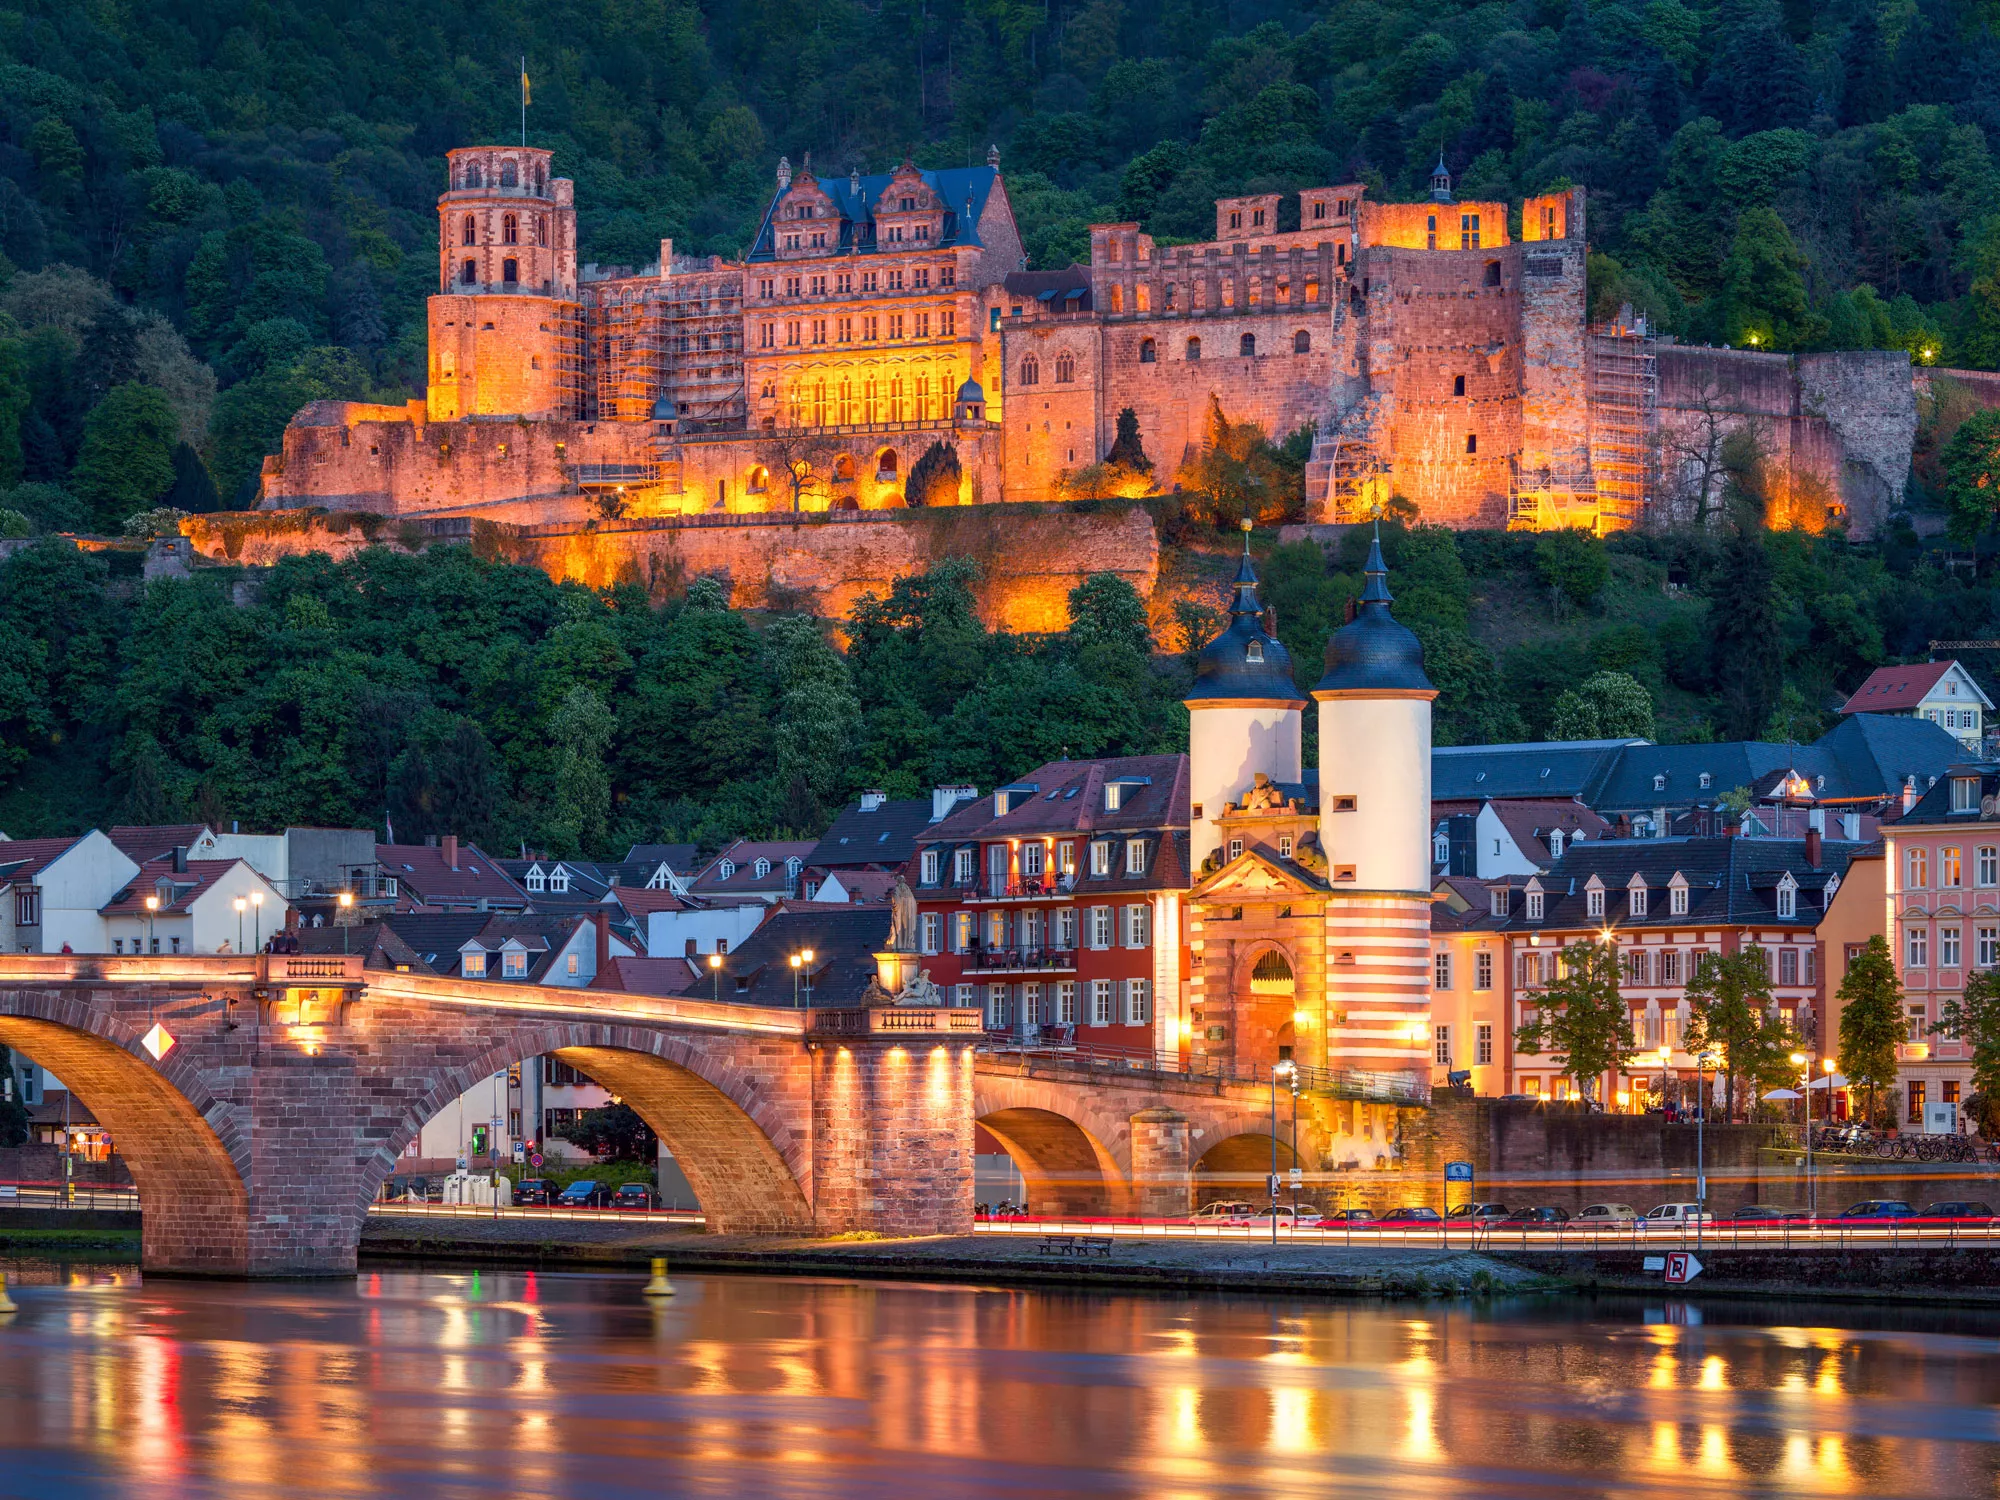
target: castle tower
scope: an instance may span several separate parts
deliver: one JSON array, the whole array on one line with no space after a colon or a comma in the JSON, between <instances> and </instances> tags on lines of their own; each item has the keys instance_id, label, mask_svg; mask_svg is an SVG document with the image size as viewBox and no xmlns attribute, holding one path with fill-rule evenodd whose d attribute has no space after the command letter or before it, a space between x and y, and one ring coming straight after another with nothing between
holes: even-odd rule
<instances>
[{"instance_id":1,"label":"castle tower","mask_svg":"<svg viewBox=\"0 0 2000 1500\"><path fill-rule=\"evenodd\" d=\"M440 199L439 294L429 299L428 415L439 422L475 415L520 415L535 418L572 419L579 415L582 380L573 183L550 175L551 152L527 147L479 146L449 151L450 180Z\"/></svg>"},{"instance_id":2,"label":"castle tower","mask_svg":"<svg viewBox=\"0 0 2000 1500\"><path fill-rule=\"evenodd\" d=\"M1289 652L1264 628L1247 538L1227 626L1200 652L1194 684L1185 702L1190 712L1191 867L1198 868L1221 839L1215 822L1228 802L1240 800L1260 771L1273 782L1296 784L1302 780L1302 713L1307 703L1292 679Z\"/></svg>"},{"instance_id":3,"label":"castle tower","mask_svg":"<svg viewBox=\"0 0 2000 1500\"><path fill-rule=\"evenodd\" d=\"M1319 706L1319 834L1332 890L1324 916L1330 1065L1372 1069L1429 1068L1431 707L1436 691L1424 672L1422 646L1411 632L1393 619L1378 533L1366 565L1366 585L1355 619L1334 633L1327 646L1327 671L1312 693Z\"/></svg>"}]
</instances>

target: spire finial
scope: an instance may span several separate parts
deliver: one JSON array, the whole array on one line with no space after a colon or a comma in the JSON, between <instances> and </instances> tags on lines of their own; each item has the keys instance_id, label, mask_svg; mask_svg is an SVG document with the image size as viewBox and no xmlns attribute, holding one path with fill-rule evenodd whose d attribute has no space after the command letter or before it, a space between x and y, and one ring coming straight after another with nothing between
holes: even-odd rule
<instances>
[{"instance_id":1,"label":"spire finial","mask_svg":"<svg viewBox=\"0 0 2000 1500\"><path fill-rule=\"evenodd\" d=\"M1239 526L1243 536L1243 554L1247 559L1250 549L1250 539L1254 523L1252 517L1246 516L1239 520Z\"/></svg>"}]
</instances>

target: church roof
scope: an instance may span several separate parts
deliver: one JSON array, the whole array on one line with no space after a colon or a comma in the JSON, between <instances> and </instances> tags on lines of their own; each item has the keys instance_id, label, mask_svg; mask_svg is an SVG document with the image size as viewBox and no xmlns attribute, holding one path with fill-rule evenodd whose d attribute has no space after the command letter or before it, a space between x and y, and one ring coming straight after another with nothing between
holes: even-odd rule
<instances>
[{"instance_id":1,"label":"church roof","mask_svg":"<svg viewBox=\"0 0 2000 1500\"><path fill-rule=\"evenodd\" d=\"M1422 647L1416 636L1389 613L1393 597L1389 592L1378 532L1373 542L1366 565L1366 584L1355 618L1335 632L1327 645L1325 674L1315 688L1315 693L1390 693L1435 692L1434 686L1424 672Z\"/></svg>"},{"instance_id":2,"label":"church roof","mask_svg":"<svg viewBox=\"0 0 2000 1500\"><path fill-rule=\"evenodd\" d=\"M1263 626L1263 609L1256 592L1257 578L1246 546L1236 579L1229 624L1203 649L1198 658L1195 681L1184 700L1191 706L1214 700L1260 702L1304 708L1306 699L1292 678L1290 653Z\"/></svg>"}]
</instances>

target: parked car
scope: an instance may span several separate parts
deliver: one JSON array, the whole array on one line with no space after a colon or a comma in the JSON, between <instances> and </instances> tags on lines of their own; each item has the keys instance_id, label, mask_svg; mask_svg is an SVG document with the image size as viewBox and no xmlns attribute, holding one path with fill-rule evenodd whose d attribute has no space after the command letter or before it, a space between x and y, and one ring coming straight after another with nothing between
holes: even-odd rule
<instances>
[{"instance_id":1,"label":"parked car","mask_svg":"<svg viewBox=\"0 0 2000 1500\"><path fill-rule=\"evenodd\" d=\"M1730 1214L1725 1222L1751 1224L1762 1223L1807 1222L1808 1214L1803 1210L1763 1204L1743 1204Z\"/></svg>"},{"instance_id":2,"label":"parked car","mask_svg":"<svg viewBox=\"0 0 2000 1500\"><path fill-rule=\"evenodd\" d=\"M1495 1227L1553 1227L1568 1223L1571 1217L1568 1211L1558 1206L1522 1207L1509 1213L1497 1221Z\"/></svg>"},{"instance_id":3,"label":"parked car","mask_svg":"<svg viewBox=\"0 0 2000 1500\"><path fill-rule=\"evenodd\" d=\"M515 1205L548 1205L554 1202L557 1192L554 1181L544 1178L525 1178L514 1184L513 1201Z\"/></svg>"},{"instance_id":4,"label":"parked car","mask_svg":"<svg viewBox=\"0 0 2000 1500\"><path fill-rule=\"evenodd\" d=\"M629 1182L619 1186L611 1201L611 1205L614 1209L651 1211L660 1207L660 1198L651 1186L643 1183Z\"/></svg>"},{"instance_id":5,"label":"parked car","mask_svg":"<svg viewBox=\"0 0 2000 1500\"><path fill-rule=\"evenodd\" d=\"M1351 1227L1372 1226L1379 1221L1372 1210L1365 1208L1349 1208L1329 1211L1321 1215L1320 1223L1326 1227Z\"/></svg>"},{"instance_id":6,"label":"parked car","mask_svg":"<svg viewBox=\"0 0 2000 1500\"><path fill-rule=\"evenodd\" d=\"M1584 1206L1574 1218L1580 1225L1601 1226L1612 1224L1628 1224L1636 1219L1636 1211L1630 1204L1602 1203Z\"/></svg>"},{"instance_id":7,"label":"parked car","mask_svg":"<svg viewBox=\"0 0 2000 1500\"><path fill-rule=\"evenodd\" d=\"M598 1207L608 1206L612 1195L611 1185L589 1179L579 1179L563 1189L556 1201L557 1206L569 1208Z\"/></svg>"},{"instance_id":8,"label":"parked car","mask_svg":"<svg viewBox=\"0 0 2000 1500\"><path fill-rule=\"evenodd\" d=\"M1851 1205L1835 1217L1845 1220L1884 1220L1916 1218L1916 1212L1911 1204L1903 1200L1864 1200Z\"/></svg>"},{"instance_id":9,"label":"parked car","mask_svg":"<svg viewBox=\"0 0 2000 1500\"><path fill-rule=\"evenodd\" d=\"M1925 1219L1991 1221L1995 1216L1995 1211L1989 1203L1979 1200L1956 1200L1926 1204L1918 1216Z\"/></svg>"},{"instance_id":10,"label":"parked car","mask_svg":"<svg viewBox=\"0 0 2000 1500\"><path fill-rule=\"evenodd\" d=\"M1695 1202L1676 1202L1659 1205L1649 1210L1639 1222L1642 1230L1677 1230L1714 1222L1714 1215Z\"/></svg>"},{"instance_id":11,"label":"parked car","mask_svg":"<svg viewBox=\"0 0 2000 1500\"><path fill-rule=\"evenodd\" d=\"M1275 1205L1266 1205L1257 1209L1251 1217L1251 1222L1268 1224L1275 1218L1279 1224L1313 1227L1322 1223L1322 1213L1311 1204L1293 1205L1286 1203Z\"/></svg>"},{"instance_id":12,"label":"parked car","mask_svg":"<svg viewBox=\"0 0 2000 1500\"><path fill-rule=\"evenodd\" d=\"M1470 1220L1482 1223L1503 1219L1509 1212L1509 1207L1503 1203L1489 1202L1462 1204L1449 1210L1445 1218L1452 1221Z\"/></svg>"},{"instance_id":13,"label":"parked car","mask_svg":"<svg viewBox=\"0 0 2000 1500\"><path fill-rule=\"evenodd\" d=\"M1190 1222L1199 1225L1210 1225L1240 1223L1247 1222L1258 1210L1258 1206L1242 1200L1219 1200L1202 1206L1190 1218Z\"/></svg>"},{"instance_id":14,"label":"parked car","mask_svg":"<svg viewBox=\"0 0 2000 1500\"><path fill-rule=\"evenodd\" d=\"M1379 1222L1385 1226L1433 1226L1442 1224L1445 1220L1436 1210L1427 1206L1413 1205L1394 1208L1384 1214Z\"/></svg>"}]
</instances>

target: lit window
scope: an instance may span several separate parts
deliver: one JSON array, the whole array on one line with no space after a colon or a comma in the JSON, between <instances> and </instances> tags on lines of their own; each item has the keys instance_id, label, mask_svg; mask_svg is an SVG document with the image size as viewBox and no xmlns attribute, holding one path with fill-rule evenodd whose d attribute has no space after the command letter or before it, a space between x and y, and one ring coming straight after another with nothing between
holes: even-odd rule
<instances>
[{"instance_id":1,"label":"lit window","mask_svg":"<svg viewBox=\"0 0 2000 1500\"><path fill-rule=\"evenodd\" d=\"M1434 954L1434 988L1438 990L1450 990L1452 986L1452 971L1451 954L1447 951L1441 951Z\"/></svg>"},{"instance_id":2,"label":"lit window","mask_svg":"<svg viewBox=\"0 0 2000 1500\"><path fill-rule=\"evenodd\" d=\"M502 973L504 977L523 977L526 972L526 955L524 951L512 950L503 953Z\"/></svg>"},{"instance_id":3,"label":"lit window","mask_svg":"<svg viewBox=\"0 0 2000 1500\"><path fill-rule=\"evenodd\" d=\"M462 973L468 977L483 977L486 973L486 954L482 951L466 952L462 957Z\"/></svg>"}]
</instances>

